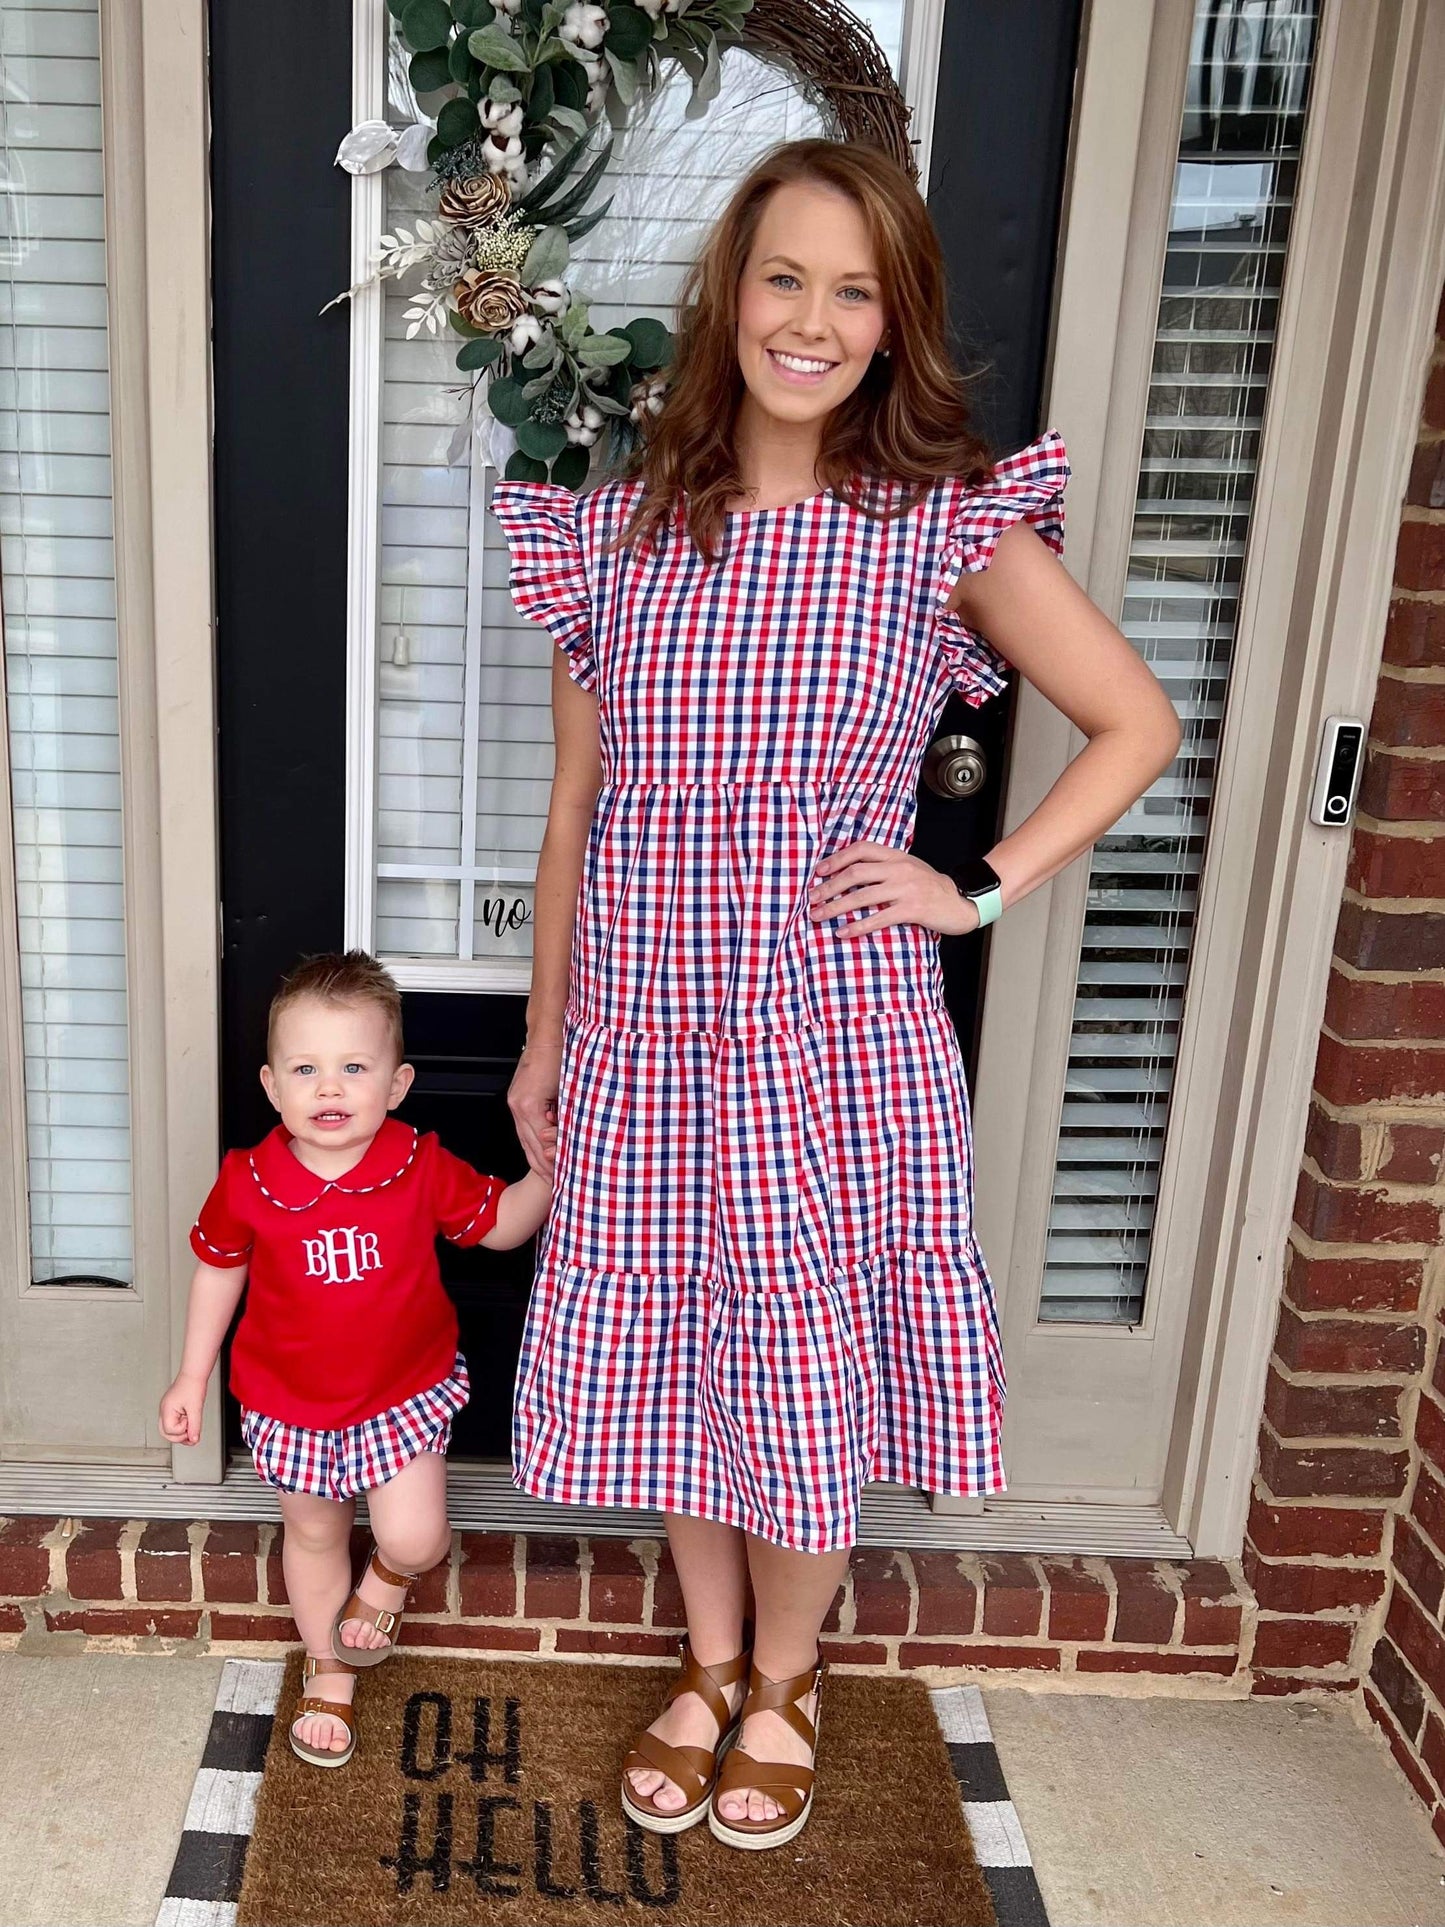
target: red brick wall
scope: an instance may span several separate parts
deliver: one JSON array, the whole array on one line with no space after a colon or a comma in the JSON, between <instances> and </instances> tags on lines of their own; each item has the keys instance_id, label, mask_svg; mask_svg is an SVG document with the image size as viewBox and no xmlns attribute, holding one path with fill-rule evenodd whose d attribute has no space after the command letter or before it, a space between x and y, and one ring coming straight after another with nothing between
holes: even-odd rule
<instances>
[{"instance_id":1,"label":"red brick wall","mask_svg":"<svg viewBox=\"0 0 1445 1927\"><path fill-rule=\"evenodd\" d=\"M1348 1684L1369 1674L1366 1701L1445 1837L1445 1638L1440 1625L1445 1566L1445 1364L1439 1357L1445 1270L1440 1247L1445 1145L1445 342L1437 339L1398 543L1395 582L1333 962L1267 1396L1244 1568L1257 1596L1256 1689Z\"/></svg>"},{"instance_id":2,"label":"red brick wall","mask_svg":"<svg viewBox=\"0 0 1445 1927\"><path fill-rule=\"evenodd\" d=\"M834 1664L879 1671L938 1669L945 1673L1000 1670L1118 1684L1121 1676L1171 1680L1185 1690L1245 1694L1251 1610L1236 1564L1076 1558L858 1549L839 1599L825 1625L824 1651ZM267 1651L295 1642L274 1524L17 1517L0 1520L0 1648L150 1647L178 1641L228 1651ZM455 1533L450 1557L415 1587L402 1643L450 1651L667 1659L674 1654L683 1622L681 1593L665 1545L652 1539L550 1537ZM353 1550L358 1564L367 1542L358 1532Z\"/></svg>"}]
</instances>

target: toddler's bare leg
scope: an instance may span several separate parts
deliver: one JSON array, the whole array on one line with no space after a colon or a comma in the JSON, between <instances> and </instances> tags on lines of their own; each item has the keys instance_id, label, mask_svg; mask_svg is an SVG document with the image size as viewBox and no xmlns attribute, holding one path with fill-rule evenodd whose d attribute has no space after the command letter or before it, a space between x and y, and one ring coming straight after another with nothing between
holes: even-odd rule
<instances>
[{"instance_id":1,"label":"toddler's bare leg","mask_svg":"<svg viewBox=\"0 0 1445 1927\"><path fill-rule=\"evenodd\" d=\"M291 1609L307 1653L318 1658L330 1658L332 1622L351 1589L350 1533L355 1511L354 1502L338 1502L307 1494L281 1493L280 1500L283 1519L282 1562ZM326 1715L308 1714L295 1723L296 1736L308 1745L340 1752L350 1739L341 1722ZM354 1677L321 1668L309 1689L319 1696L349 1704L353 1698Z\"/></svg>"},{"instance_id":2,"label":"toddler's bare leg","mask_svg":"<svg viewBox=\"0 0 1445 1927\"><path fill-rule=\"evenodd\" d=\"M452 1538L446 1510L446 1462L444 1454L426 1452L409 1462L390 1482L367 1493L371 1526L381 1560L395 1572L423 1574L448 1555ZM364 1601L378 1610L398 1611L404 1606L405 1589L387 1585L367 1569L357 1587ZM363 1621L344 1620L339 1639L347 1647L376 1648L388 1644L388 1635Z\"/></svg>"}]
</instances>

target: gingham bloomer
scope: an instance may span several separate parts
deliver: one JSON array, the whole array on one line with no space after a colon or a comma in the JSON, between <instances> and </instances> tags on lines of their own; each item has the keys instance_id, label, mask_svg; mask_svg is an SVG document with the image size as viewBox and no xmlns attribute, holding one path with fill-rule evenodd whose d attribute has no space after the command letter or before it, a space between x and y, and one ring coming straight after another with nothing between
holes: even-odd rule
<instances>
[{"instance_id":1,"label":"gingham bloomer","mask_svg":"<svg viewBox=\"0 0 1445 1927\"><path fill-rule=\"evenodd\" d=\"M785 507L729 515L722 559L710 568L680 531L642 551L610 549L642 485L612 481L579 498L547 484L500 483L491 502L511 544L513 600L561 644L573 679L597 694L604 778L588 846L573 951L560 1095L557 1178L518 1370L514 1474L524 1490L560 1502L669 1510L723 1520L785 1547L821 1552L854 1542L862 1484L890 1480L942 1493L987 1494L1003 1489L999 1428L1005 1386L993 1292L972 1228L971 1127L959 1048L945 1008L936 936L914 924L847 941L806 913L819 860L860 839L910 846L919 763L950 690L976 706L1005 687L1006 662L943 605L962 572L987 568L1003 530L1025 519L1060 553L1066 451L1055 433L1008 459L979 490L948 478L893 520L867 516L830 490Z\"/></svg>"}]
</instances>

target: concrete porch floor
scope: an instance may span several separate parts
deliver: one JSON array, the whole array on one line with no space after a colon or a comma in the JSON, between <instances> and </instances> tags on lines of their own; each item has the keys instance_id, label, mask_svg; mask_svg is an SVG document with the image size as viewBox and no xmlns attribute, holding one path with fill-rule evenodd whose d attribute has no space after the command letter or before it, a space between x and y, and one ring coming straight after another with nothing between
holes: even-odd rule
<instances>
[{"instance_id":1,"label":"concrete porch floor","mask_svg":"<svg viewBox=\"0 0 1445 1927\"><path fill-rule=\"evenodd\" d=\"M1053 1695L985 1686L986 1702L1008 1782L1055 1927L1445 1927L1445 1854L1381 1746L1338 1705L1268 1702L1194 1702ZM206 1735L221 1661L180 1655L0 1656L0 1718L8 1768L0 1782L0 1927L150 1927L164 1887Z\"/></svg>"}]
</instances>

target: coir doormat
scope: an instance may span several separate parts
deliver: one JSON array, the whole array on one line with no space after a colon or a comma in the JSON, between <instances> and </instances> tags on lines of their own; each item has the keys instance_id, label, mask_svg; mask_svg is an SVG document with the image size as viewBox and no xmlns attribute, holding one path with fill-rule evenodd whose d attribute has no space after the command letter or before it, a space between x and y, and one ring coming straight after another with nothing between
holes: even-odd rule
<instances>
[{"instance_id":1,"label":"coir doormat","mask_svg":"<svg viewBox=\"0 0 1445 1927\"><path fill-rule=\"evenodd\" d=\"M739 1853L713 1839L705 1824L672 1839L642 1833L620 1811L616 1777L635 1732L657 1714L669 1671L566 1663L438 1660L399 1656L358 1681L358 1749L348 1767L330 1772L309 1767L293 1756L286 1736L299 1692L299 1659L290 1662L277 1709L236 1918L239 1927L431 1927L483 1922L533 1927L624 1927L628 1921L724 1927L992 1927L996 1916L969 1837L946 1745L925 1690L914 1680L836 1676L825 1687L819 1787L810 1824L793 1844L764 1853Z\"/></svg>"}]
</instances>

